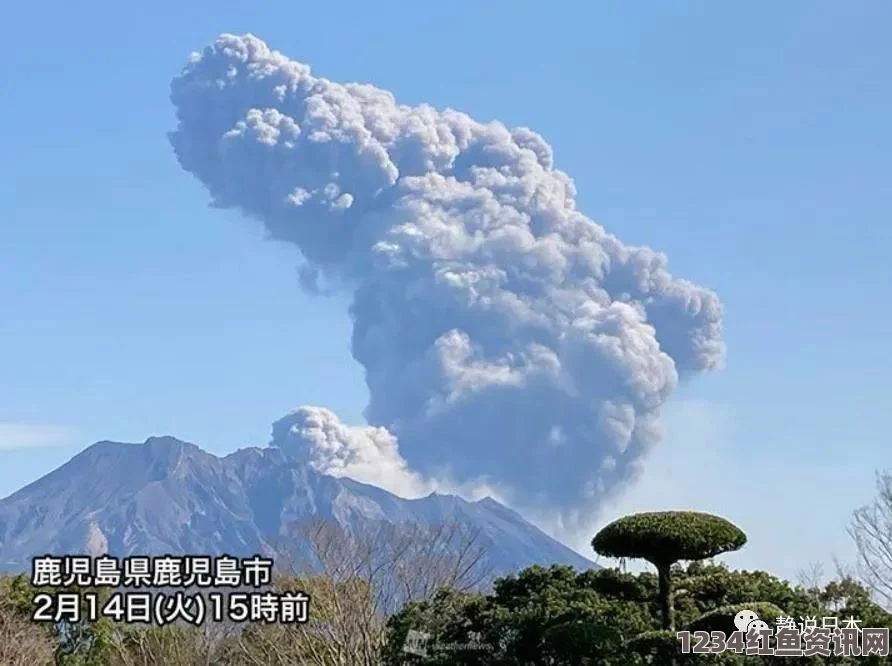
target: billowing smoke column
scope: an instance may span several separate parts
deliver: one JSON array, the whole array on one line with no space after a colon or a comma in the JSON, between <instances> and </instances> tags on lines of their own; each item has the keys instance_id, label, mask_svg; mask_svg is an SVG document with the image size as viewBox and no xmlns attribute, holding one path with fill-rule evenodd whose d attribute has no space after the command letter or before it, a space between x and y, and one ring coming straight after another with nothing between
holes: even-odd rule
<instances>
[{"instance_id":1,"label":"billowing smoke column","mask_svg":"<svg viewBox=\"0 0 892 666\"><path fill-rule=\"evenodd\" d=\"M447 476L456 487L485 480L516 506L553 510L567 522L634 475L645 453L657 438L657 412L683 376L719 367L723 356L720 302L712 292L668 274L666 257L645 247L626 246L576 209L574 182L554 166L551 147L532 130L478 122L457 111L399 105L390 93L368 85L340 84L312 76L308 66L290 60L253 36L225 35L192 59L171 86L179 123L169 137L182 167L203 182L217 207L237 209L261 221L273 238L295 244L304 261L301 273L304 286L344 289L352 296L352 353L365 369L370 398L365 417L374 427L349 428L326 410L303 407L276 424L273 444L291 448L325 471L372 477L379 457L381 470L408 475L417 488Z\"/></svg>"}]
</instances>

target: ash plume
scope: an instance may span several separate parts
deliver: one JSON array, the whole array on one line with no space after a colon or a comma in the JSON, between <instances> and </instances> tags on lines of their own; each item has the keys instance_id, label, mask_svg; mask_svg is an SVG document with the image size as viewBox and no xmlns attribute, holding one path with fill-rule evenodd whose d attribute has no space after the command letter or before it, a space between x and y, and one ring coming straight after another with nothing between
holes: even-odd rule
<instances>
[{"instance_id":1,"label":"ash plume","mask_svg":"<svg viewBox=\"0 0 892 666\"><path fill-rule=\"evenodd\" d=\"M531 129L478 122L457 110L400 105L391 93L369 85L331 83L252 36L223 35L200 53L194 54L170 88L179 123L169 137L181 166L206 186L214 206L238 210L262 223L272 238L294 244L302 260L300 283L310 291L341 290L351 296L352 355L364 367L370 398L365 414L369 426L343 426L329 411L303 407L277 423L272 444L291 448L333 473L371 475L379 468L390 478L403 475L399 487L427 488L446 478L455 488L486 482L517 508L555 515L554 531L561 532L592 512L607 494L634 477L648 449L659 439L658 412L681 379L722 365L721 303L713 292L669 274L665 255L644 247L626 245L576 209L574 181L555 166L551 147Z\"/></svg>"}]
</instances>

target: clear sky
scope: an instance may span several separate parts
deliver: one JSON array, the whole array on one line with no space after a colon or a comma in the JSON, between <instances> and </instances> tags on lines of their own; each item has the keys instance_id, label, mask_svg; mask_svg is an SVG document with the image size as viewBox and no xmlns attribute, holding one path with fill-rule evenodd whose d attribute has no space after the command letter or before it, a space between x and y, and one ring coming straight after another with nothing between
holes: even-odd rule
<instances>
[{"instance_id":1,"label":"clear sky","mask_svg":"<svg viewBox=\"0 0 892 666\"><path fill-rule=\"evenodd\" d=\"M343 300L313 298L299 291L294 250L264 240L261 226L207 206L207 192L178 166L165 134L175 124L168 86L189 55L225 32L252 32L328 79L375 83L408 104L428 103L535 129L554 147L556 165L576 180L579 208L628 243L645 244L668 254L673 272L715 290L724 302L727 366L721 373L700 377L674 395L665 419L666 438L651 457L643 479L604 515L646 508L697 508L726 514L748 532L751 545L728 561L791 575L811 562L852 556L844 528L851 511L871 498L874 469L888 466L888 419L892 390L891 314L892 88L890 79L892 6L888 2L680 3L456 2L410 7L406 2L350 3L160 2L142 6L109 3L13 3L7 10L6 52L0 73L0 406L0 497L12 493L98 439L141 441L153 434L173 434L219 454L268 440L271 421L299 403L326 405L348 422L359 422L367 397L361 369L349 356L350 325Z\"/></svg>"}]
</instances>

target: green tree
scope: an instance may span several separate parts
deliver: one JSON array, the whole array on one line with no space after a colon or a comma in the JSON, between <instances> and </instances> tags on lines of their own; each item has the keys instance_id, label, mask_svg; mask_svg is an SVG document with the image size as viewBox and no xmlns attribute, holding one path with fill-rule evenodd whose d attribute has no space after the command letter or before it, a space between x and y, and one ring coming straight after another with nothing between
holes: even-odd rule
<instances>
[{"instance_id":1,"label":"green tree","mask_svg":"<svg viewBox=\"0 0 892 666\"><path fill-rule=\"evenodd\" d=\"M601 530L592 540L592 547L598 554L609 557L643 559L654 565L658 571L659 595L663 630L674 631L675 625L671 583L671 567L679 561L703 560L725 552L740 549L746 542L746 536L739 528L723 518L706 513L692 512L666 511L635 514L618 519Z\"/></svg>"},{"instance_id":2,"label":"green tree","mask_svg":"<svg viewBox=\"0 0 892 666\"><path fill-rule=\"evenodd\" d=\"M800 586L793 586L788 582L764 571L751 571L731 570L725 564L699 561L692 562L685 568L678 568L673 575L677 591L674 597L677 625L686 627L697 618L720 607L762 603L771 604L786 615L796 618L816 615L824 610L815 590L806 590ZM776 617L762 618L771 623Z\"/></svg>"},{"instance_id":3,"label":"green tree","mask_svg":"<svg viewBox=\"0 0 892 666\"><path fill-rule=\"evenodd\" d=\"M405 664L481 666L575 665L623 666L642 663L745 664L871 664L888 663L877 657L783 658L727 653L720 655L681 655L675 633L662 629L657 577L651 572L632 574L609 568L578 573L567 566L532 567L498 580L490 594L465 593L444 589L425 603L407 605L389 620L387 664ZM805 618L837 617L863 619L863 627L892 627L892 618L871 600L866 588L847 578L807 589L790 583L764 571L735 571L722 564L695 561L673 567L677 623L686 629L711 628L732 631L734 614L743 607L754 611L771 625L783 614L800 623ZM432 637L426 656L413 656L401 652L409 630L425 632ZM437 647L449 643L465 643L479 641L481 649L459 652Z\"/></svg>"},{"instance_id":4,"label":"green tree","mask_svg":"<svg viewBox=\"0 0 892 666\"><path fill-rule=\"evenodd\" d=\"M388 663L461 664L530 664L578 666L611 666L630 663L624 654L623 645L626 640L656 626L652 600L657 584L652 575L634 575L608 569L578 572L571 567L554 565L550 567L533 566L513 575L496 580L489 595L443 590L427 602L407 605L389 621ZM424 659L405 655L401 650L409 630L425 632L432 637ZM458 650L439 647L463 644L472 649Z\"/></svg>"}]
</instances>

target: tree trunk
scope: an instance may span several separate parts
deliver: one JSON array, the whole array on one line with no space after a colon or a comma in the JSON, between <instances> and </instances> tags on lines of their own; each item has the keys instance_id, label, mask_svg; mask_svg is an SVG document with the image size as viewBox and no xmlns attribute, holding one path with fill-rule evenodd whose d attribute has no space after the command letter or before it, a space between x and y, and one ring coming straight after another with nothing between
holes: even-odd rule
<instances>
[{"instance_id":1,"label":"tree trunk","mask_svg":"<svg viewBox=\"0 0 892 666\"><path fill-rule=\"evenodd\" d=\"M670 573L671 565L665 564L657 565L658 573L660 606L663 625L664 630L674 631L675 627L674 608L671 589Z\"/></svg>"}]
</instances>

